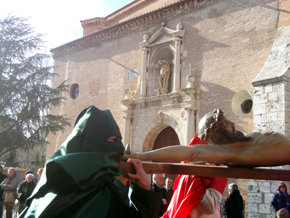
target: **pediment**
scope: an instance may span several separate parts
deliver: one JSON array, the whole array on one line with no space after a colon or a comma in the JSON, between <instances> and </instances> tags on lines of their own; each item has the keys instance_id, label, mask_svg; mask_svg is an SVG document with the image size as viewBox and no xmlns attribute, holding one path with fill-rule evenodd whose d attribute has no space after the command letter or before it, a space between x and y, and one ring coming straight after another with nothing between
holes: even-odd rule
<instances>
[{"instance_id":1,"label":"pediment","mask_svg":"<svg viewBox=\"0 0 290 218\"><path fill-rule=\"evenodd\" d=\"M162 27L149 38L148 43L150 45L160 44L165 42L173 40L173 33L176 31L165 27Z\"/></svg>"},{"instance_id":2,"label":"pediment","mask_svg":"<svg viewBox=\"0 0 290 218\"><path fill-rule=\"evenodd\" d=\"M140 44L143 46L147 46L151 47L157 45L163 44L174 40L174 38L179 37L183 37L184 33L183 26L182 24L178 24L176 27L176 30L168 28L169 27L162 27L157 31L156 31L150 38L148 34L145 34L143 38L144 38L144 41Z\"/></svg>"}]
</instances>

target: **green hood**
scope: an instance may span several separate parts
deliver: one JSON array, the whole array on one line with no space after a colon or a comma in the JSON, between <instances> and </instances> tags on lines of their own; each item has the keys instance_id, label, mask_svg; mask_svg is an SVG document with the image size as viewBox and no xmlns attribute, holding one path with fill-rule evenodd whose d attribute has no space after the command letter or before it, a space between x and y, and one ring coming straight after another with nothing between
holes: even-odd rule
<instances>
[{"instance_id":1,"label":"green hood","mask_svg":"<svg viewBox=\"0 0 290 218\"><path fill-rule=\"evenodd\" d=\"M102 217L106 217L106 209L109 208L110 197L112 192L117 193L123 200L127 199L127 189L115 178L122 173L119 167L120 158L124 151L123 145L121 141L121 135L118 126L109 110L102 111L92 105L81 112L70 135L57 151L51 157L47 162L39 182L32 195L27 201L28 209L27 207L19 217L85 217ZM116 136L119 138L113 142L107 142L107 137Z\"/></svg>"}]
</instances>

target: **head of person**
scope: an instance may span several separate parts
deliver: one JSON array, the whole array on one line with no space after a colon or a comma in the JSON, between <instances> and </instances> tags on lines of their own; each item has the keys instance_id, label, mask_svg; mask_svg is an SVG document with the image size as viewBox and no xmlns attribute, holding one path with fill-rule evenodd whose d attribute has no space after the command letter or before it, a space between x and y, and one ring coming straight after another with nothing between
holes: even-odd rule
<instances>
[{"instance_id":1,"label":"head of person","mask_svg":"<svg viewBox=\"0 0 290 218\"><path fill-rule=\"evenodd\" d=\"M198 126L198 130L199 136L201 140L209 143L210 144L224 144L231 143L239 141L245 141L250 139L246 137L240 131L236 131L234 123L226 119L221 109L214 109L214 110L206 114L200 121Z\"/></svg>"},{"instance_id":2,"label":"head of person","mask_svg":"<svg viewBox=\"0 0 290 218\"><path fill-rule=\"evenodd\" d=\"M29 183L33 182L35 178L34 174L30 173L29 173L25 175L25 180Z\"/></svg>"},{"instance_id":3,"label":"head of person","mask_svg":"<svg viewBox=\"0 0 290 218\"><path fill-rule=\"evenodd\" d=\"M163 186L164 184L164 174L153 174L153 182L159 186Z\"/></svg>"},{"instance_id":4,"label":"head of person","mask_svg":"<svg viewBox=\"0 0 290 218\"><path fill-rule=\"evenodd\" d=\"M278 210L276 214L277 218L289 218L290 216L289 211L285 208L281 208L283 209Z\"/></svg>"},{"instance_id":5,"label":"head of person","mask_svg":"<svg viewBox=\"0 0 290 218\"><path fill-rule=\"evenodd\" d=\"M26 176L28 174L32 174L34 173L30 170L26 171L24 175Z\"/></svg>"},{"instance_id":6,"label":"head of person","mask_svg":"<svg viewBox=\"0 0 290 218\"><path fill-rule=\"evenodd\" d=\"M16 175L16 170L13 168L9 168L8 171L8 177L10 178L14 178Z\"/></svg>"},{"instance_id":7,"label":"head of person","mask_svg":"<svg viewBox=\"0 0 290 218\"><path fill-rule=\"evenodd\" d=\"M287 187L285 183L281 182L278 187L278 191L283 192L287 192Z\"/></svg>"},{"instance_id":8,"label":"head of person","mask_svg":"<svg viewBox=\"0 0 290 218\"><path fill-rule=\"evenodd\" d=\"M122 140L121 133L118 125L113 117L112 113L108 110L101 110L93 106L90 106L82 111L78 116L75 122L73 133L77 133L77 136L83 140L72 143L68 143L66 150L67 153L82 152L117 152L123 155L124 151L124 146L121 140Z\"/></svg>"},{"instance_id":9,"label":"head of person","mask_svg":"<svg viewBox=\"0 0 290 218\"><path fill-rule=\"evenodd\" d=\"M119 163L124 152L124 148L119 127L113 117L112 113L108 110L101 110L92 105L91 105L80 112L75 122L74 127L71 133L65 141L60 147L48 160L44 169L45 175L41 175L40 181L46 181L42 178L51 178L53 175L55 163L61 160L63 161L62 165L67 162L71 161L73 159L77 159L82 158L78 168L73 171L69 165L65 165L68 169L65 171L69 174L77 173L77 171L83 171L82 167L91 166L83 173L79 173L78 179L82 180L94 175L97 172L94 166L101 168L99 174L102 172L106 172L109 177L116 177L123 173L119 167ZM84 157L90 157L94 156L95 159L93 163L86 163L85 159Z\"/></svg>"},{"instance_id":10,"label":"head of person","mask_svg":"<svg viewBox=\"0 0 290 218\"><path fill-rule=\"evenodd\" d=\"M168 177L167 177L165 181L165 185L167 189L172 188L173 184L173 180Z\"/></svg>"},{"instance_id":11,"label":"head of person","mask_svg":"<svg viewBox=\"0 0 290 218\"><path fill-rule=\"evenodd\" d=\"M234 183L230 183L228 186L228 190L229 194L233 193L234 191L238 191L239 189L238 190L238 185Z\"/></svg>"}]
</instances>

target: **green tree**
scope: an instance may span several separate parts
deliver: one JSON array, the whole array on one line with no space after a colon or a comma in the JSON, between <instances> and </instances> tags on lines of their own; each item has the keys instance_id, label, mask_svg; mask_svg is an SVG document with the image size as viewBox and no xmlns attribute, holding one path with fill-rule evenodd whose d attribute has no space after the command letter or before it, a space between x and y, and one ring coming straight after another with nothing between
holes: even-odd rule
<instances>
[{"instance_id":1,"label":"green tree","mask_svg":"<svg viewBox=\"0 0 290 218\"><path fill-rule=\"evenodd\" d=\"M28 23L28 19L13 16L9 16L0 20L0 159L11 152L20 149L31 149L37 146L47 143L46 137L49 132L55 133L62 130L69 125L69 120L65 117L61 115L55 115L49 114L51 107L61 104L64 99L61 94L67 91L67 86L65 81L55 88L50 87L53 76L53 67L50 59L50 55L39 52L44 43L40 34L35 33L33 29Z\"/></svg>"}]
</instances>

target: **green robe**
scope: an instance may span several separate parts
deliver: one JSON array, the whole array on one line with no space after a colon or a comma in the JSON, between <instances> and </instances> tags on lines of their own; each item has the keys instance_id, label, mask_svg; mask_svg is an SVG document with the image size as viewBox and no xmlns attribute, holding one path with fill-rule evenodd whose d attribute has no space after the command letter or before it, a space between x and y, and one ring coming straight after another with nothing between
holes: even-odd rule
<instances>
[{"instance_id":1,"label":"green robe","mask_svg":"<svg viewBox=\"0 0 290 218\"><path fill-rule=\"evenodd\" d=\"M77 119L72 132L66 140L47 162L39 182L32 195L25 203L29 206L21 213L20 218L27 217L83 217L87 218L94 217L136 217L130 213L134 213L138 217L157 217L158 211L158 202L161 198L153 193L134 186L131 199L132 203L131 208L124 204L128 198L128 190L116 177L122 174L119 165L120 158L124 151L119 128L109 110L102 111L92 105L81 112ZM107 137L116 136L119 138L113 142L107 142ZM142 200L138 200L138 196L142 196Z\"/></svg>"}]
</instances>

